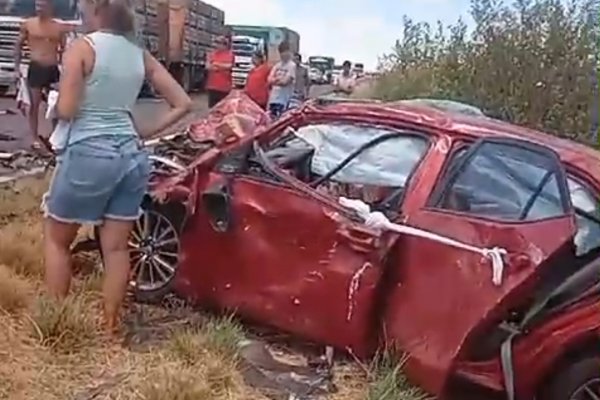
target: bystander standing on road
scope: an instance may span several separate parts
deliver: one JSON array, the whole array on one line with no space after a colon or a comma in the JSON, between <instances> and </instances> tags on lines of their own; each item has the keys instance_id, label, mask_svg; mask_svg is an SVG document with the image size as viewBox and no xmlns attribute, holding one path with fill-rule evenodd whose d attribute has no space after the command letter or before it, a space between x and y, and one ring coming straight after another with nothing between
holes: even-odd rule
<instances>
[{"instance_id":1,"label":"bystander standing on road","mask_svg":"<svg viewBox=\"0 0 600 400\"><path fill-rule=\"evenodd\" d=\"M292 54L288 42L282 42L278 48L280 56L280 61L273 66L269 75L268 81L271 86L268 105L272 117L276 119L286 110L293 95L295 86L296 65L292 58Z\"/></svg>"},{"instance_id":2,"label":"bystander standing on road","mask_svg":"<svg viewBox=\"0 0 600 400\"><path fill-rule=\"evenodd\" d=\"M334 84L334 92L338 95L346 96L350 96L354 91L356 84L356 80L354 76L351 71L352 65L350 61L344 61L342 67L342 71Z\"/></svg>"},{"instance_id":3,"label":"bystander standing on road","mask_svg":"<svg viewBox=\"0 0 600 400\"><path fill-rule=\"evenodd\" d=\"M253 56L253 61L254 65L253 69L249 72L245 88L245 93L262 108L266 110L269 96L269 86L268 79L271 69L270 65L265 60L264 55L260 52L256 52Z\"/></svg>"},{"instance_id":4,"label":"bystander standing on road","mask_svg":"<svg viewBox=\"0 0 600 400\"><path fill-rule=\"evenodd\" d=\"M304 102L309 96L310 86L310 81L309 77L308 68L302 65L302 56L297 52L294 56L294 61L296 66L295 81L295 85L294 94L289 108L293 108L298 106Z\"/></svg>"},{"instance_id":5,"label":"bystander standing on road","mask_svg":"<svg viewBox=\"0 0 600 400\"><path fill-rule=\"evenodd\" d=\"M220 36L215 39L216 48L208 57L208 75L206 87L208 94L208 100L209 108L213 107L230 93L232 86L232 78L231 74L234 61L234 55L230 48L229 41L225 36Z\"/></svg>"},{"instance_id":6,"label":"bystander standing on road","mask_svg":"<svg viewBox=\"0 0 600 400\"><path fill-rule=\"evenodd\" d=\"M53 8L51 0L35 0L36 16L25 20L21 26L15 50L15 71L17 75L17 82L21 81L20 73L22 50L25 45L29 46L30 60L26 80L30 95L29 122L33 142L32 146L34 150L40 150L40 136L38 130L39 120L39 111L44 95L47 95L52 85L58 82L60 73L59 66L67 32L74 30L73 28L55 21L53 17Z\"/></svg>"},{"instance_id":7,"label":"bystander standing on road","mask_svg":"<svg viewBox=\"0 0 600 400\"><path fill-rule=\"evenodd\" d=\"M70 248L81 224L98 225L105 269L103 289L106 328L113 334L118 328L119 315L130 277L130 260L128 240L134 221L139 218L140 206L149 180L150 164L147 154L141 147L140 139L153 136L183 117L190 107L191 100L164 67L147 51L136 45L127 38L134 28L134 16L126 0L81 0L84 23L92 33L74 41L64 55L63 64L64 71L59 84L59 94L56 110L60 122L52 138L59 161L43 203L45 213L44 234L44 247L46 282L48 293L62 300L68 295L72 273ZM131 116L132 109L145 77L172 108L148 131L140 132Z\"/></svg>"}]
</instances>

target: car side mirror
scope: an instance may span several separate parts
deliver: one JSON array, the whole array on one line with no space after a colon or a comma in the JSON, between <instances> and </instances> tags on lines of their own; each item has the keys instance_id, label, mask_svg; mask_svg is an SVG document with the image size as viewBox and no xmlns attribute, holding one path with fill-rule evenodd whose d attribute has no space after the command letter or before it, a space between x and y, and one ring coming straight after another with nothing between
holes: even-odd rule
<instances>
[{"instance_id":1,"label":"car side mirror","mask_svg":"<svg viewBox=\"0 0 600 400\"><path fill-rule=\"evenodd\" d=\"M209 217L209 221L211 225L216 232L224 233L228 231L231 223L231 195L229 186L225 183L219 183L212 186L202 193L202 202Z\"/></svg>"}]
</instances>

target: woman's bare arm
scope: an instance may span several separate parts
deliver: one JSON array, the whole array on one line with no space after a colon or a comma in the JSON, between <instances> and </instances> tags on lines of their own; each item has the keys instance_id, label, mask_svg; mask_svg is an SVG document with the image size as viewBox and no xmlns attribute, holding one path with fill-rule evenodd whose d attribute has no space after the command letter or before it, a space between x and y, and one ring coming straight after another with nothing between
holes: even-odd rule
<instances>
[{"instance_id":1,"label":"woman's bare arm","mask_svg":"<svg viewBox=\"0 0 600 400\"><path fill-rule=\"evenodd\" d=\"M85 73L85 54L93 51L87 43L82 39L78 39L67 49L62 58L63 66L59 84L59 95L56 107L57 114L60 119L69 120L75 117L78 111L84 85Z\"/></svg>"},{"instance_id":2,"label":"woman's bare arm","mask_svg":"<svg viewBox=\"0 0 600 400\"><path fill-rule=\"evenodd\" d=\"M183 117L190 109L192 102L190 98L184 90L163 66L147 50L144 55L144 60L146 73L146 77L150 82L155 90L164 98L171 108L150 130L139 134L144 138L149 138L163 131Z\"/></svg>"}]
</instances>

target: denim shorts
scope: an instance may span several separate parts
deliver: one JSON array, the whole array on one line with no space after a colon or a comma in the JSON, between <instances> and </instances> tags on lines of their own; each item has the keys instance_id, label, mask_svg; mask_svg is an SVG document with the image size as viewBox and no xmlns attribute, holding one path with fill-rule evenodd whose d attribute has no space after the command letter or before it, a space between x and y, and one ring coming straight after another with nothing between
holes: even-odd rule
<instances>
[{"instance_id":1,"label":"denim shorts","mask_svg":"<svg viewBox=\"0 0 600 400\"><path fill-rule=\"evenodd\" d=\"M137 138L121 137L116 136L91 138L68 146L58 158L57 163L48 193L44 197L42 208L47 216L60 222L99 225L106 219L129 221L136 220L140 214L140 206L147 189L150 172L150 164L147 153L142 149Z\"/></svg>"}]
</instances>

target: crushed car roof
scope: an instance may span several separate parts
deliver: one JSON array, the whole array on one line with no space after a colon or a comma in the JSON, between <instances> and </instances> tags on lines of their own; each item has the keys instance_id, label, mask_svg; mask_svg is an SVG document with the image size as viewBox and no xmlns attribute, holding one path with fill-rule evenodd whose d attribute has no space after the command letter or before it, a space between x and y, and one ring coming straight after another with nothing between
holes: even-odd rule
<instances>
[{"instance_id":1,"label":"crushed car roof","mask_svg":"<svg viewBox=\"0 0 600 400\"><path fill-rule=\"evenodd\" d=\"M403 102L387 103L357 101L359 102L345 101L337 104L330 104L315 107L307 106L304 111L327 114L352 114L357 117L363 116L368 119L380 119L398 123L404 123L418 127L446 132L453 136L457 135L475 139L490 137L504 137L521 139L549 147L558 153L561 159L565 164L574 166L593 176L596 180L600 181L600 153L592 148L583 144L492 118L479 116L472 116L454 112L443 111L424 104L412 104Z\"/></svg>"}]
</instances>

